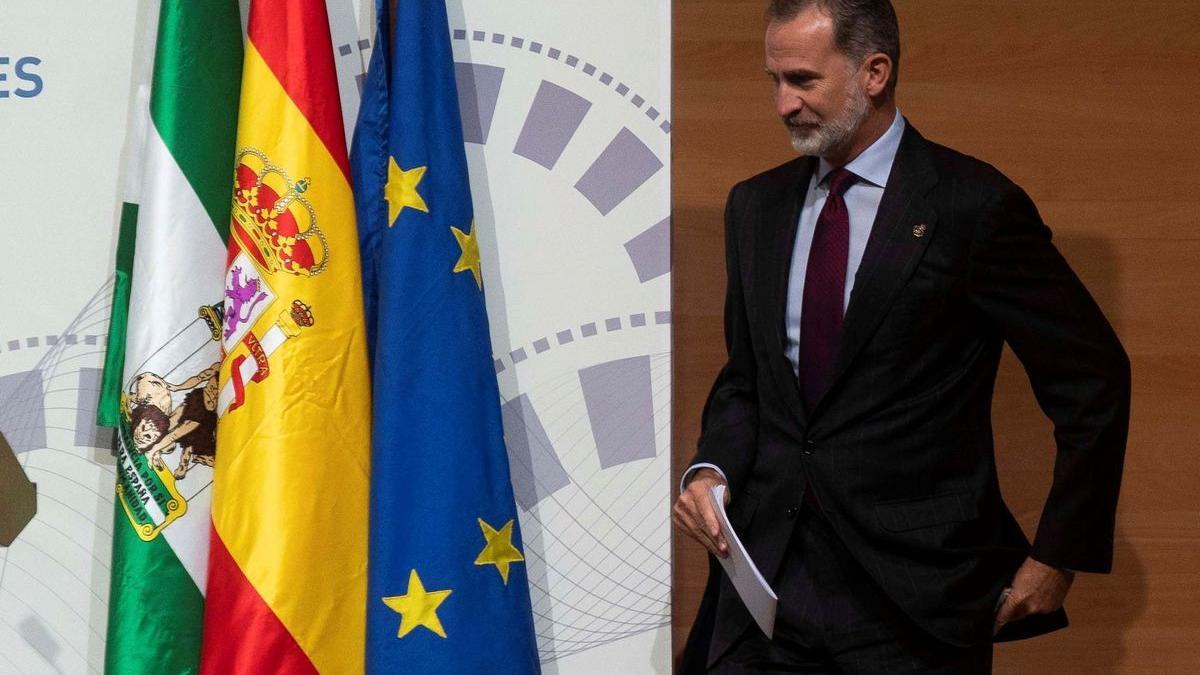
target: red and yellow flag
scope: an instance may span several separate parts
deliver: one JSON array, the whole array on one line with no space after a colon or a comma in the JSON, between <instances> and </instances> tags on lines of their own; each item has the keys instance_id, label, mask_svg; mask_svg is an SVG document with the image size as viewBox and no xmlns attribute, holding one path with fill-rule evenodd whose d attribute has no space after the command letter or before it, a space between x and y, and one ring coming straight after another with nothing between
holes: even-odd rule
<instances>
[{"instance_id":1,"label":"red and yellow flag","mask_svg":"<svg viewBox=\"0 0 1200 675\"><path fill-rule=\"evenodd\" d=\"M220 374L218 444L213 501L213 524L201 670L206 673L359 672L363 669L370 428L370 399L355 217L327 15L323 0L251 1L240 105L222 337L225 353Z\"/></svg>"}]
</instances>

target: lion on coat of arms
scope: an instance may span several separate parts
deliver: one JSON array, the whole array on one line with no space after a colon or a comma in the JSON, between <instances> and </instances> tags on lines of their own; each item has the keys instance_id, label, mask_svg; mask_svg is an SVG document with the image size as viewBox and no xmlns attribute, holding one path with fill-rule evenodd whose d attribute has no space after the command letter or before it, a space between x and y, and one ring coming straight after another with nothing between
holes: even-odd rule
<instances>
[{"instance_id":1,"label":"lion on coat of arms","mask_svg":"<svg viewBox=\"0 0 1200 675\"><path fill-rule=\"evenodd\" d=\"M135 376L130 387L128 410L134 446L159 470L167 468L162 456L172 454L178 445L182 450L180 461L173 473L176 480L183 480L191 468L198 464L212 467L215 460L219 361L177 385L152 372L142 372ZM186 391L181 404L175 405L172 392Z\"/></svg>"}]
</instances>

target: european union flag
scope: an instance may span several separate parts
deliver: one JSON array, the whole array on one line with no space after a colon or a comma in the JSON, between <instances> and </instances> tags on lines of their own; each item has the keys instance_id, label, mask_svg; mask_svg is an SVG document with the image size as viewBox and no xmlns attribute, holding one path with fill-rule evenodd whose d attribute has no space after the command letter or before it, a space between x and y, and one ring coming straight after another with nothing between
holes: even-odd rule
<instances>
[{"instance_id":1,"label":"european union flag","mask_svg":"<svg viewBox=\"0 0 1200 675\"><path fill-rule=\"evenodd\" d=\"M444 0L399 0L393 22L388 0L377 1L377 39L366 80L351 155L364 273L364 291L373 373L373 436L366 663L368 673L535 673L539 671L522 542L509 474L490 340Z\"/></svg>"}]
</instances>

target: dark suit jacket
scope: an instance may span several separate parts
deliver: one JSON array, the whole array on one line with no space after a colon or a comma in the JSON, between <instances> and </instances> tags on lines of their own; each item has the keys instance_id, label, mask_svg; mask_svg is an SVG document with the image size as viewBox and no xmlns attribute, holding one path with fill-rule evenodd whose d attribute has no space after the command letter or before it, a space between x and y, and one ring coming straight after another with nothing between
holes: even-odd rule
<instances>
[{"instance_id":1,"label":"dark suit jacket","mask_svg":"<svg viewBox=\"0 0 1200 675\"><path fill-rule=\"evenodd\" d=\"M706 404L695 462L711 462L726 472L732 494L730 518L766 579L774 578L788 544L807 484L843 542L888 596L925 630L949 644L970 645L991 641L995 602L1027 555L1053 566L1094 573L1110 571L1116 507L1128 425L1130 375L1127 356L1107 320L1051 241L1051 234L1026 194L990 165L930 142L909 125L902 140L853 288L831 386L807 414L784 346L787 281L799 213L816 159L802 157L736 185L726 209L727 286L725 328L728 356ZM1054 424L1057 453L1053 482L1032 547L1001 498L995 469L991 416L993 389L1002 347L1007 342L1024 365L1039 403ZM723 573L711 580L689 656L694 664L714 660L752 622ZM1010 624L1000 639L1026 637L1066 625L1062 611Z\"/></svg>"}]
</instances>

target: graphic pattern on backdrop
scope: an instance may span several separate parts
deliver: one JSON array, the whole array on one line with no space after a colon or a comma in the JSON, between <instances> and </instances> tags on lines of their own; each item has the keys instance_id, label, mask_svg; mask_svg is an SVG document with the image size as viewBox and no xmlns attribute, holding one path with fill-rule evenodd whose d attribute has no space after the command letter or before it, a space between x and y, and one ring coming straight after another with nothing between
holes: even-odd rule
<instances>
[{"instance_id":1,"label":"graphic pattern on backdrop","mask_svg":"<svg viewBox=\"0 0 1200 675\"><path fill-rule=\"evenodd\" d=\"M94 426L112 289L111 282L102 286L74 320L56 335L0 336L0 425L30 480L38 484L38 513L10 548L0 548L0 672L97 672L102 666L109 574L115 458L111 455L112 431ZM30 671L30 655L45 663L37 670Z\"/></svg>"},{"instance_id":2,"label":"graphic pattern on backdrop","mask_svg":"<svg viewBox=\"0 0 1200 675\"><path fill-rule=\"evenodd\" d=\"M535 621L544 662L666 627L670 619L670 531L664 524L668 492L670 391L669 232L666 200L653 197L668 194L666 163L670 122L663 113L603 63L539 36L465 27L453 30L465 135L473 164L473 185L483 209L490 208L497 243L488 289L502 288L501 297L488 296L491 314L505 317L493 336L514 485L523 518ZM539 256L537 243L555 235L562 237L550 257ZM538 204L536 225L522 205ZM529 195L520 204L509 201L520 190ZM532 309L560 303L552 312ZM588 237L586 247L572 244Z\"/></svg>"}]
</instances>

